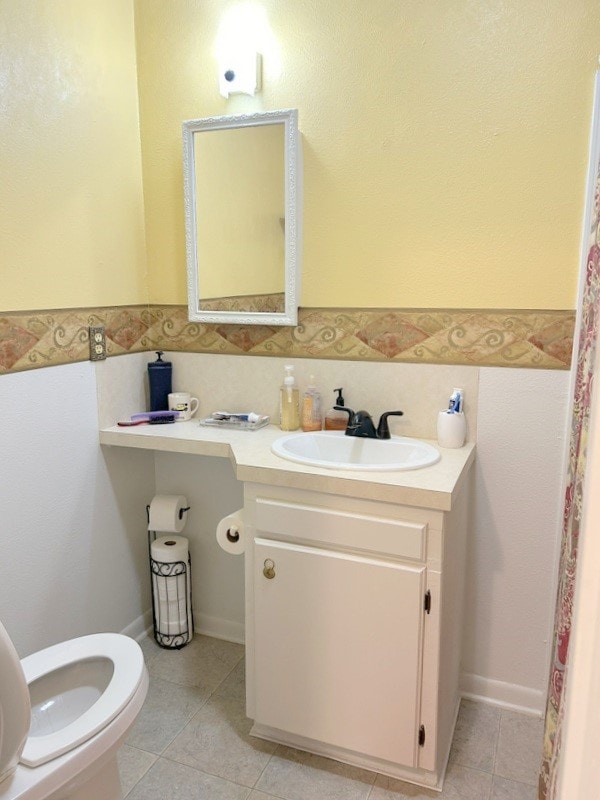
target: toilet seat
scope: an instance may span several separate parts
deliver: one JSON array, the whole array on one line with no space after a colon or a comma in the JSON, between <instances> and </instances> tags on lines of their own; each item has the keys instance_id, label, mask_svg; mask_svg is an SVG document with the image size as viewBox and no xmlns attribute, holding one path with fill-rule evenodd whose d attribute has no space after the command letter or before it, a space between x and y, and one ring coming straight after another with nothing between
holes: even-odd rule
<instances>
[{"instance_id":1,"label":"toilet seat","mask_svg":"<svg viewBox=\"0 0 600 800\"><path fill-rule=\"evenodd\" d=\"M94 736L68 752L36 768L31 768L19 764L13 774L0 784L0 800L46 800L56 792L62 792L66 786L78 779L83 772L100 764L107 758L114 758L143 705L148 686L148 671L144 668L141 682L126 708Z\"/></svg>"},{"instance_id":2,"label":"toilet seat","mask_svg":"<svg viewBox=\"0 0 600 800\"><path fill-rule=\"evenodd\" d=\"M30 701L28 687L21 666L18 654L5 628L0 621L0 780L0 784L12 774L17 767L22 749L27 738L30 722Z\"/></svg>"},{"instance_id":3,"label":"toilet seat","mask_svg":"<svg viewBox=\"0 0 600 800\"><path fill-rule=\"evenodd\" d=\"M133 640L119 634L103 633L81 637L52 646L22 659L21 664L28 685L34 681L58 669L83 661L106 659L112 662L113 673L105 689L93 705L72 722L50 734L40 736L29 735L19 761L29 767L36 767L60 756L91 738L114 719L128 703L142 681L145 671L143 655L139 645Z\"/></svg>"}]
</instances>

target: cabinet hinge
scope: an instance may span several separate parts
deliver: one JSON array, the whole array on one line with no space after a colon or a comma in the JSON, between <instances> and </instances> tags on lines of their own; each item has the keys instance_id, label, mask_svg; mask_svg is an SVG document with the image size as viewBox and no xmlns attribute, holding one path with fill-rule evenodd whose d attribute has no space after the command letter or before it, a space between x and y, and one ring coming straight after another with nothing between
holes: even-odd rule
<instances>
[{"instance_id":1,"label":"cabinet hinge","mask_svg":"<svg viewBox=\"0 0 600 800\"><path fill-rule=\"evenodd\" d=\"M418 742L419 746L424 746L425 742L426 735L425 732L425 726L421 725L419 729Z\"/></svg>"},{"instance_id":2,"label":"cabinet hinge","mask_svg":"<svg viewBox=\"0 0 600 800\"><path fill-rule=\"evenodd\" d=\"M431 591L427 590L424 597L424 609L427 614L430 614L431 610Z\"/></svg>"}]
</instances>

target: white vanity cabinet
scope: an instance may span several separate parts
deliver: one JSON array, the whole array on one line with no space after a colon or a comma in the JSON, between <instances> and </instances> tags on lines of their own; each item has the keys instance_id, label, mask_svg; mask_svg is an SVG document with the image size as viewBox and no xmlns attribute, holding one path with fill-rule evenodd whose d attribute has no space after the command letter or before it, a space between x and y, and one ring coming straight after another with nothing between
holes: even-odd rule
<instances>
[{"instance_id":1,"label":"white vanity cabinet","mask_svg":"<svg viewBox=\"0 0 600 800\"><path fill-rule=\"evenodd\" d=\"M281 432L272 426L252 433L209 429L190 421L169 426L113 427L100 431L101 444L233 459L236 478L244 484L246 689L248 716L254 720L252 734L429 787L441 788L459 703L458 688L470 465L474 459L474 443L442 452L441 461L423 470L343 473L284 461L269 450Z\"/></svg>"},{"instance_id":2,"label":"white vanity cabinet","mask_svg":"<svg viewBox=\"0 0 600 800\"><path fill-rule=\"evenodd\" d=\"M458 682L467 489L463 488L450 511L431 510L280 487L245 484L247 714L254 722L252 734L429 786L439 786L448 754L458 706Z\"/></svg>"}]
</instances>

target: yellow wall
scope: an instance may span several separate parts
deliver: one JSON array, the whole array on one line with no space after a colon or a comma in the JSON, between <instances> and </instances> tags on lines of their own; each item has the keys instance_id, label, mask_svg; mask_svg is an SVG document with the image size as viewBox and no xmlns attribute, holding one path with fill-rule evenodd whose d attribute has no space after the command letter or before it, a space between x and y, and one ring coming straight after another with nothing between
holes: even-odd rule
<instances>
[{"instance_id":1,"label":"yellow wall","mask_svg":"<svg viewBox=\"0 0 600 800\"><path fill-rule=\"evenodd\" d=\"M147 298L134 32L132 3L115 0L0 0L0 310L44 309L145 302Z\"/></svg>"},{"instance_id":2,"label":"yellow wall","mask_svg":"<svg viewBox=\"0 0 600 800\"><path fill-rule=\"evenodd\" d=\"M304 260L302 306L571 308L575 305L593 76L600 50L600 7L596 0L435 0L327 0L257 0L241 3L230 0L135 0L150 292L152 302L184 303L186 286L180 123L189 118L297 106L304 140L305 182ZM215 48L222 22L235 6L253 10L259 22L258 44L264 58L263 91L257 98L235 97L225 100L218 93Z\"/></svg>"},{"instance_id":3,"label":"yellow wall","mask_svg":"<svg viewBox=\"0 0 600 800\"><path fill-rule=\"evenodd\" d=\"M600 7L596 0L438 0L434 3L421 0L250 0L246 4L227 0L0 0L0 242L0 310L187 301L180 123L187 118L297 106L304 138L305 188L303 306L573 308L575 301L593 76L600 47ZM223 18L237 6L258 12L264 88L259 97L219 97L214 47ZM135 7L149 280L147 287L133 13Z\"/></svg>"}]
</instances>

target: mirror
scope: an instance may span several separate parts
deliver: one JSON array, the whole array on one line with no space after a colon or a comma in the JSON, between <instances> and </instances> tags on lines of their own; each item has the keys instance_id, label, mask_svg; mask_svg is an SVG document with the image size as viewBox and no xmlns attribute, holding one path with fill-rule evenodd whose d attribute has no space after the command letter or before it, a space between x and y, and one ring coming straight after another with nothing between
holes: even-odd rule
<instances>
[{"instance_id":1,"label":"mirror","mask_svg":"<svg viewBox=\"0 0 600 800\"><path fill-rule=\"evenodd\" d=\"M190 120L183 123L185 209L189 320L194 321L241 324L296 325L300 286L301 214L301 183L297 110L290 109L261 113Z\"/></svg>"}]
</instances>

